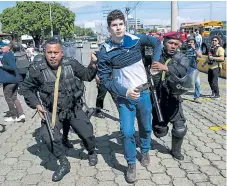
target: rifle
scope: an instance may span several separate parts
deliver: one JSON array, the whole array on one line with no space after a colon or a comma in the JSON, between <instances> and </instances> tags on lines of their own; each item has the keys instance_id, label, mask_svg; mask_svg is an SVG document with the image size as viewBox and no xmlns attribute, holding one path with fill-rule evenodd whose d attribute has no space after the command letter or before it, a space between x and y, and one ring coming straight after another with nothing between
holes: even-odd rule
<instances>
[{"instance_id":1,"label":"rifle","mask_svg":"<svg viewBox=\"0 0 227 186\"><path fill-rule=\"evenodd\" d=\"M157 92L155 88L154 83L152 76L152 75L149 74L149 67L147 67L146 70L148 81L149 85L150 83L150 88L151 94L154 104L154 105L158 119L160 123L163 122L164 122L164 121L160 107L159 102L157 95Z\"/></svg>"},{"instance_id":2,"label":"rifle","mask_svg":"<svg viewBox=\"0 0 227 186\"><path fill-rule=\"evenodd\" d=\"M51 127L51 121L49 116L47 112L44 112L44 116L46 123L45 121L47 128L51 141L51 147L53 153L53 143L54 139ZM41 105L43 110L45 110L45 107L44 107L41 99L40 96L39 92L37 92L37 97L40 103L40 105Z\"/></svg>"}]
</instances>

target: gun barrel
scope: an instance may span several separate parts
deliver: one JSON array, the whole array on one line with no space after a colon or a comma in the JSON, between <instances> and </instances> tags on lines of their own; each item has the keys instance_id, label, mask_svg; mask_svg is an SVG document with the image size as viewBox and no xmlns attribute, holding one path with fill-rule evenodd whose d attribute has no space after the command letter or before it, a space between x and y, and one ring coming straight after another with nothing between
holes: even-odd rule
<instances>
[{"instance_id":1,"label":"gun barrel","mask_svg":"<svg viewBox=\"0 0 227 186\"><path fill-rule=\"evenodd\" d=\"M44 117L46 121L46 124L48 132L53 143L54 139L50 125L51 123L49 116L47 112L44 112ZM44 111L45 109L43 105L42 100L41 100L39 92L37 92L37 96L40 103L43 109Z\"/></svg>"}]
</instances>

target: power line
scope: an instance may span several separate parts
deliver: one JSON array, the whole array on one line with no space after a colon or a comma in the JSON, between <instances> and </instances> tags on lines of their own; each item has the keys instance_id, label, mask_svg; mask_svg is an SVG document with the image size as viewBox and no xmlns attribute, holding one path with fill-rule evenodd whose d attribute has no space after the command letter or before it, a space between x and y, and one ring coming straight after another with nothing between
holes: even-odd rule
<instances>
[{"instance_id":1,"label":"power line","mask_svg":"<svg viewBox=\"0 0 227 186\"><path fill-rule=\"evenodd\" d=\"M130 12L131 13L132 13L140 2L138 1L135 6L134 6Z\"/></svg>"}]
</instances>

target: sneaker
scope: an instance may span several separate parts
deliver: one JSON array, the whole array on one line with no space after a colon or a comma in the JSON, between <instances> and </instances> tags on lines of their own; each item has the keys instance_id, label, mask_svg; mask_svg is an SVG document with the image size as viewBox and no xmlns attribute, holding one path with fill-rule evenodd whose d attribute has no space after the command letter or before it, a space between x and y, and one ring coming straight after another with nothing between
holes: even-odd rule
<instances>
[{"instance_id":1,"label":"sneaker","mask_svg":"<svg viewBox=\"0 0 227 186\"><path fill-rule=\"evenodd\" d=\"M13 116L7 118L3 121L8 122L16 122L17 120L17 118L15 117L11 117Z\"/></svg>"},{"instance_id":2,"label":"sneaker","mask_svg":"<svg viewBox=\"0 0 227 186\"><path fill-rule=\"evenodd\" d=\"M136 164L129 164L127 169L126 176L126 181L129 183L134 183L136 180Z\"/></svg>"},{"instance_id":3,"label":"sneaker","mask_svg":"<svg viewBox=\"0 0 227 186\"><path fill-rule=\"evenodd\" d=\"M200 98L194 98L194 102L199 103L200 103L202 102L198 99Z\"/></svg>"},{"instance_id":4,"label":"sneaker","mask_svg":"<svg viewBox=\"0 0 227 186\"><path fill-rule=\"evenodd\" d=\"M213 98L213 99L218 100L220 100L220 96L219 95L215 95Z\"/></svg>"},{"instance_id":5,"label":"sneaker","mask_svg":"<svg viewBox=\"0 0 227 186\"><path fill-rule=\"evenodd\" d=\"M25 115L23 114L19 116L16 120L18 122L25 122Z\"/></svg>"},{"instance_id":6,"label":"sneaker","mask_svg":"<svg viewBox=\"0 0 227 186\"><path fill-rule=\"evenodd\" d=\"M144 153L141 153L141 164L143 167L147 167L149 165L150 161L150 157L148 152Z\"/></svg>"}]
</instances>

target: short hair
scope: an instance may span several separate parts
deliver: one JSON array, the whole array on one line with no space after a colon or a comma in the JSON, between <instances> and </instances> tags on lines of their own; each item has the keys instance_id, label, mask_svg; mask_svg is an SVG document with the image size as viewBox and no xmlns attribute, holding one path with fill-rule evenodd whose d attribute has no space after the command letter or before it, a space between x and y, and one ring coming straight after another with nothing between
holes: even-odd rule
<instances>
[{"instance_id":1,"label":"short hair","mask_svg":"<svg viewBox=\"0 0 227 186\"><path fill-rule=\"evenodd\" d=\"M219 41L219 45L222 46L222 40L218 35L214 35L211 39L211 41L215 38Z\"/></svg>"},{"instance_id":2,"label":"short hair","mask_svg":"<svg viewBox=\"0 0 227 186\"><path fill-rule=\"evenodd\" d=\"M59 44L61 47L62 44L60 40L53 37L49 39L45 42L44 47L45 51L46 49L47 44Z\"/></svg>"},{"instance_id":3,"label":"short hair","mask_svg":"<svg viewBox=\"0 0 227 186\"><path fill-rule=\"evenodd\" d=\"M119 10L114 10L112 11L108 14L107 19L108 26L110 26L112 21L116 20L117 19L123 20L125 24L125 17L123 13Z\"/></svg>"}]
</instances>

